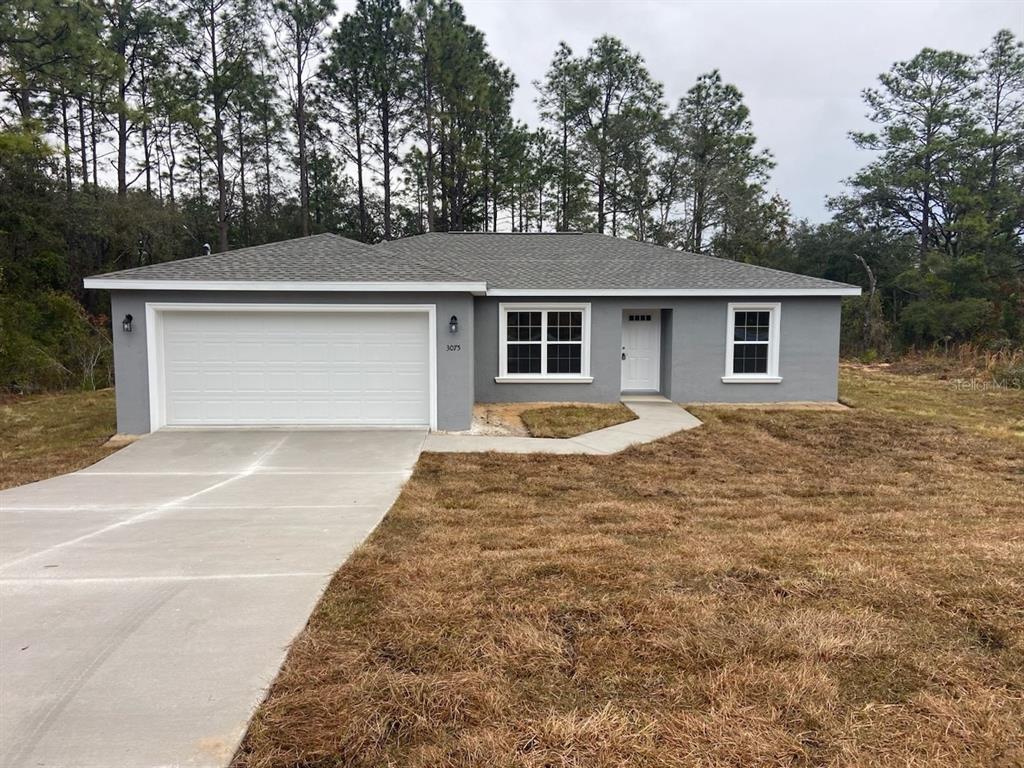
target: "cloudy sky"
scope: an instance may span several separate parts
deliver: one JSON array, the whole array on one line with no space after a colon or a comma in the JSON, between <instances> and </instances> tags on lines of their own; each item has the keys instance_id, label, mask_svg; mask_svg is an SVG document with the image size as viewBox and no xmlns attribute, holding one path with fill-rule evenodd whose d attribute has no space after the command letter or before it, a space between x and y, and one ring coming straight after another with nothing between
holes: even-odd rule
<instances>
[{"instance_id":1,"label":"cloudy sky","mask_svg":"<svg viewBox=\"0 0 1024 768\"><path fill-rule=\"evenodd\" d=\"M558 42L565 39L575 51L583 51L596 36L611 32L644 57L654 77L664 83L667 102L673 105L701 73L717 68L744 93L759 141L773 152L778 163L772 178L775 189L792 202L794 215L817 221L827 218L824 198L841 190L840 182L866 160L850 143L846 132L866 125L860 92L896 61L907 59L926 46L975 53L984 47L999 28L1008 28L1024 39L1024 0L849 2L686 2L674 0L463 0L469 21L484 31L492 53L512 68L520 84L515 103L516 116L536 126L533 82L543 76Z\"/></svg>"}]
</instances>

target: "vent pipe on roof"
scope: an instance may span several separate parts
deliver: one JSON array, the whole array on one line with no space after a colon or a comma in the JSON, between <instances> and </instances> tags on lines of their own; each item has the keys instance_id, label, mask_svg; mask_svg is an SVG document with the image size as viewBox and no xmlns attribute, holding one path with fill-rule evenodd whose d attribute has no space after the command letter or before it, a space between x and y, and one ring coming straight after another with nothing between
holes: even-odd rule
<instances>
[{"instance_id":1,"label":"vent pipe on roof","mask_svg":"<svg viewBox=\"0 0 1024 768\"><path fill-rule=\"evenodd\" d=\"M207 256L211 254L211 247L209 243L204 243L202 247L202 255Z\"/></svg>"}]
</instances>

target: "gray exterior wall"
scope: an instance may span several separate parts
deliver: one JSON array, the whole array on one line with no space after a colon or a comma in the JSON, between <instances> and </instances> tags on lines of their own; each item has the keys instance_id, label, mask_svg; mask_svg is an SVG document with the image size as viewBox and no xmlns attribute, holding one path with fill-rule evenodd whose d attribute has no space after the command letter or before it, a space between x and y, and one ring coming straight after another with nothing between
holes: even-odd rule
<instances>
[{"instance_id":1,"label":"gray exterior wall","mask_svg":"<svg viewBox=\"0 0 1024 768\"><path fill-rule=\"evenodd\" d=\"M146 302L277 304L281 303L338 305L355 304L432 304L436 306L437 338L437 428L444 430L460 430L470 427L474 399L473 384L474 324L473 297L468 294L378 293L326 293L304 292L282 293L214 291L111 291L111 300L118 431L123 434L142 434L150 432L148 364L146 344ZM133 315L133 333L123 333L120 322L126 313ZM453 335L448 331L448 320L453 314L459 318L459 331ZM449 345L457 345L459 350L449 349Z\"/></svg>"},{"instance_id":2,"label":"gray exterior wall","mask_svg":"<svg viewBox=\"0 0 1024 768\"><path fill-rule=\"evenodd\" d=\"M344 304L434 304L437 311L437 405L439 430L458 430L470 427L473 403L549 401L615 402L620 398L622 310L627 309L658 309L662 311L661 393L677 402L750 402L833 401L837 399L840 308L841 300L835 297L646 298L642 300L602 297L591 299L591 374L594 380L589 384L498 384L498 306L505 299L455 294L378 293L374 294L229 292L211 291L111 291L118 431L129 435L149 432L149 393L145 306L147 302ZM780 384L724 384L728 303L781 301ZM135 331L126 335L119 326L125 314L133 314ZM459 317L459 332L453 336L447 329L450 315ZM580 302L580 298L544 298L540 302ZM526 297L506 301L530 302Z\"/></svg>"},{"instance_id":3,"label":"gray exterior wall","mask_svg":"<svg viewBox=\"0 0 1024 768\"><path fill-rule=\"evenodd\" d=\"M662 394L677 402L749 402L836 401L838 394L838 365L841 299L837 297L755 297L703 298L670 297L637 299L598 297L591 299L591 384L495 383L498 372L498 342L499 303L532 301L528 298L479 297L476 301L476 362L475 389L477 402L581 401L586 402L613 402L619 400L621 376L621 318L623 309L662 309ZM779 373L783 380L779 383L724 383L728 303L743 302L781 302L781 323ZM537 302L579 302L581 298L543 298Z\"/></svg>"}]
</instances>

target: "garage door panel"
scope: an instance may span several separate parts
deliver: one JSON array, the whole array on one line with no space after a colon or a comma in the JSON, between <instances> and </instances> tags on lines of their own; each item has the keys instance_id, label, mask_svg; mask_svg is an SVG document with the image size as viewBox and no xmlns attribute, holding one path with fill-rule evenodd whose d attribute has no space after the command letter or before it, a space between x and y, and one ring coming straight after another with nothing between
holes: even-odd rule
<instances>
[{"instance_id":1,"label":"garage door panel","mask_svg":"<svg viewBox=\"0 0 1024 768\"><path fill-rule=\"evenodd\" d=\"M178 423L183 424L201 424L203 417L203 404L199 401L182 398L177 402Z\"/></svg>"},{"instance_id":2,"label":"garage door panel","mask_svg":"<svg viewBox=\"0 0 1024 768\"><path fill-rule=\"evenodd\" d=\"M429 422L429 332L426 312L306 312L214 311L182 312L163 312L163 384L166 423L173 425L294 424L379 425L424 426Z\"/></svg>"}]
</instances>

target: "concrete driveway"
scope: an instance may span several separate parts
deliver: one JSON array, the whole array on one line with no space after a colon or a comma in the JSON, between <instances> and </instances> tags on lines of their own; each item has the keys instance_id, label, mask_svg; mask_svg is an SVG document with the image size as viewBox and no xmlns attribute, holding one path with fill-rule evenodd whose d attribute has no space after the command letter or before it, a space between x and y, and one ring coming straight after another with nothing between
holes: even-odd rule
<instances>
[{"instance_id":1,"label":"concrete driveway","mask_svg":"<svg viewBox=\"0 0 1024 768\"><path fill-rule=\"evenodd\" d=\"M393 502L417 458L425 435L418 431L233 431L162 431L149 436L84 471L0 492L0 765L117 768L124 766L221 766L230 759L250 715L278 670L290 641L300 631L333 572L376 525Z\"/></svg>"}]
</instances>

